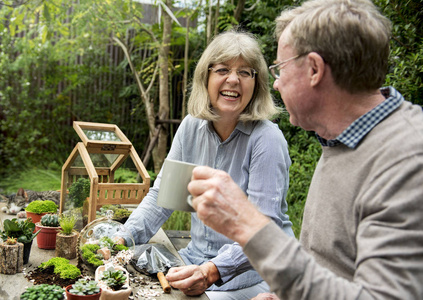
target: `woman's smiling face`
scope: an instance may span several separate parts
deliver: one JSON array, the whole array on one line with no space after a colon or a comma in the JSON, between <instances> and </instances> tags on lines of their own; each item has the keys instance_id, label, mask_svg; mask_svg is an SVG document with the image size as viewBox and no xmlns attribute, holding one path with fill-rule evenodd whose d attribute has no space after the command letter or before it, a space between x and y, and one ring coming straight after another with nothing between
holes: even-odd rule
<instances>
[{"instance_id":1,"label":"woman's smiling face","mask_svg":"<svg viewBox=\"0 0 423 300\"><path fill-rule=\"evenodd\" d=\"M237 119L238 117L251 100L254 92L255 84L256 79L248 76L244 77L242 73L244 71L251 73L252 71L251 67L247 65L241 57L227 62L216 64L211 67L214 69L209 71L208 86L208 94L210 98L211 104L217 114L222 117L231 117ZM230 70L229 74L223 75L215 70L228 69Z\"/></svg>"}]
</instances>

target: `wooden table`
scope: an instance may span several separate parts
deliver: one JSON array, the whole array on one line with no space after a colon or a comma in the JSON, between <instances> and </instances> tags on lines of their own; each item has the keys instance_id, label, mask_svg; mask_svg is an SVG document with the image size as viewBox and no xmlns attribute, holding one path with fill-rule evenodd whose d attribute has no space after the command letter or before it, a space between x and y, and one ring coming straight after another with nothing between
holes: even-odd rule
<instances>
[{"instance_id":1,"label":"wooden table","mask_svg":"<svg viewBox=\"0 0 423 300\"><path fill-rule=\"evenodd\" d=\"M35 239L32 245L31 252L28 264L24 266L24 273L18 273L14 275L10 275L0 274L0 299L15 300L19 299L20 294L28 287L33 284L25 278L26 272L55 256L55 250L47 250L39 249ZM164 231L161 228L156 235L150 240L150 243L159 243L165 245L169 251L182 260L174 246ZM205 294L195 297L187 296L180 291L173 288L169 294L161 294L160 297L156 297L156 300L181 299L196 299L205 300L209 299ZM11 219L16 216L11 215L7 215L1 212L0 213L0 222L2 223L5 218ZM74 259L69 262L76 265L78 260ZM135 295L139 288L134 288L133 294ZM5 205L4 203L0 203L0 208ZM145 275L139 274L139 276L147 277ZM134 299L146 299L144 298L138 298L134 297Z\"/></svg>"}]
</instances>

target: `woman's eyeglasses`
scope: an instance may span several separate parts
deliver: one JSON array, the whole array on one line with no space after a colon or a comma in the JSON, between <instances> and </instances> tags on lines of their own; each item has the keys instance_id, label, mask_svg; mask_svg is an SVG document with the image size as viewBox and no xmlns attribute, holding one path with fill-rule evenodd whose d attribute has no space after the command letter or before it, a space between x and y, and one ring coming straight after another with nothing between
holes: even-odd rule
<instances>
[{"instance_id":1,"label":"woman's eyeglasses","mask_svg":"<svg viewBox=\"0 0 423 300\"><path fill-rule=\"evenodd\" d=\"M240 69L236 69L236 72L239 78L244 79L253 79L255 78L255 74L258 72L251 68L242 68ZM217 74L221 76L229 76L231 73L233 69L223 67L221 68L217 68L209 67L208 71L209 70L212 71Z\"/></svg>"}]
</instances>

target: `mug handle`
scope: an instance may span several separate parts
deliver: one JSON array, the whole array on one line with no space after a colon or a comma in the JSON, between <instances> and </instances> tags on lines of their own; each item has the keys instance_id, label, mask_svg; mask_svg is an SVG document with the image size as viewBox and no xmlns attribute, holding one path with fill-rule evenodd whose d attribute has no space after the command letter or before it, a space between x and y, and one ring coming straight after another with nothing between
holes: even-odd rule
<instances>
[{"instance_id":1,"label":"mug handle","mask_svg":"<svg viewBox=\"0 0 423 300\"><path fill-rule=\"evenodd\" d=\"M187 198L187 202L192 208L193 206L193 201L192 203L193 196L192 195L188 195Z\"/></svg>"}]
</instances>

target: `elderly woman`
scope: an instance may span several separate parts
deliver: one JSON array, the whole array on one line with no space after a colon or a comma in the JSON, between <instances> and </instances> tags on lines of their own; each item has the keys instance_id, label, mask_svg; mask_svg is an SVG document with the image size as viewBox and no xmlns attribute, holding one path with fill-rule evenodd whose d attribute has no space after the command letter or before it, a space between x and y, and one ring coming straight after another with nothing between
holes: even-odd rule
<instances>
[{"instance_id":1,"label":"elderly woman","mask_svg":"<svg viewBox=\"0 0 423 300\"><path fill-rule=\"evenodd\" d=\"M286 196L289 182L288 170L291 163L284 137L277 125L267 120L281 111L275 106L269 91L268 71L258 43L249 33L230 31L219 35L213 40L201 56L195 71L192 89L188 104L188 114L184 119L178 129L167 158L201 165L205 165L228 172L249 198L262 212L273 219L287 234L294 236L289 219L285 213L287 209ZM191 213L191 241L186 248L179 252L187 266L169 269L167 277L172 286L181 290L188 295L198 295L206 291L209 299L249 299L264 291L268 291L268 286L254 270L244 272L248 261L240 246L231 240L207 227L198 218L196 213ZM156 202L161 178L161 171L150 191L125 224L134 236L136 243L147 243L174 211L157 206Z\"/></svg>"}]
</instances>

